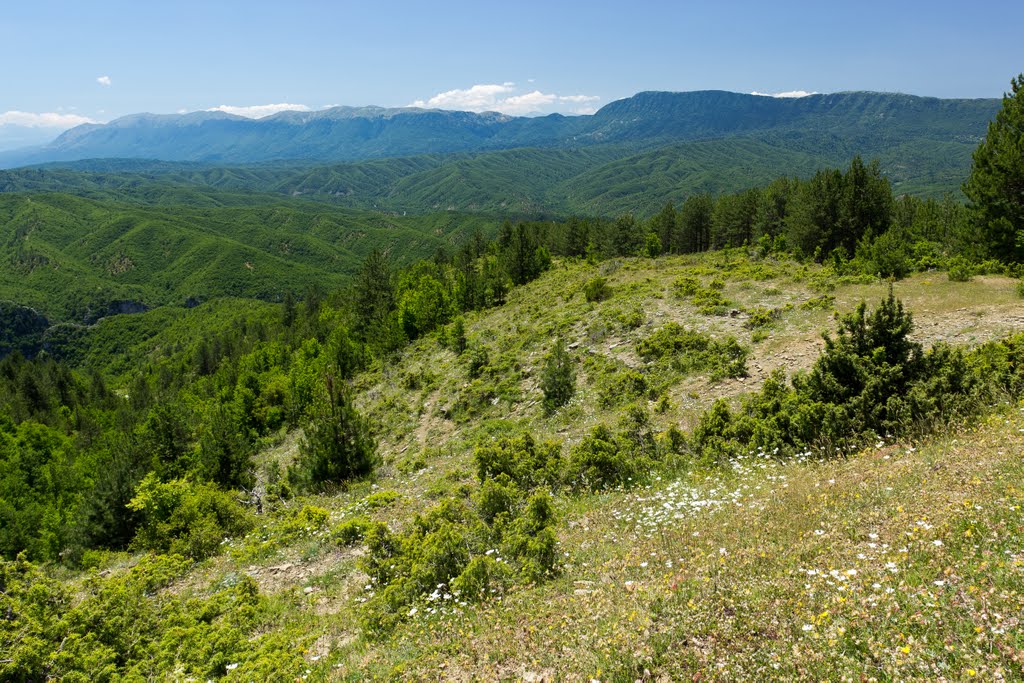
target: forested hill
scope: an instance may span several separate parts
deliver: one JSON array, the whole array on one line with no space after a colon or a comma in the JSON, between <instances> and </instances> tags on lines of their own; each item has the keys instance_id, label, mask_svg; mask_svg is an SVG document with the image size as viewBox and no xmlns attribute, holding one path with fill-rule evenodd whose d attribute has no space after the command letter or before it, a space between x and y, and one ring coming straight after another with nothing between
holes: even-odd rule
<instances>
[{"instance_id":1,"label":"forested hill","mask_svg":"<svg viewBox=\"0 0 1024 683\"><path fill-rule=\"evenodd\" d=\"M409 108L398 109L337 107L317 112L284 112L257 120L216 112L197 112L181 115L132 114L104 125L88 124L71 129L47 146L0 155L0 166L11 167L30 164L91 158L129 157L231 164L290 159L333 161L530 147L551 148L577 148L612 142L628 144L640 149L676 142L746 134L763 135L825 133L847 141L868 135L897 144L913 139L977 144L999 105L999 99L945 100L896 94L862 92L815 95L802 98L777 98L716 91L678 93L646 92L611 103L590 116L511 117L491 112L482 114Z\"/></svg>"},{"instance_id":2,"label":"forested hill","mask_svg":"<svg viewBox=\"0 0 1024 683\"><path fill-rule=\"evenodd\" d=\"M0 195L0 300L31 307L52 320L88 322L112 313L131 312L168 304L181 306L227 296L277 300L287 291L302 293L314 286L326 290L339 288L372 250L382 250L400 263L427 256L442 248L450 251L469 240L476 231L493 235L500 220L492 217L451 213L403 217L293 200L274 202L265 199L250 206L193 207L180 205L154 207L136 206L110 200L98 201L62 194Z\"/></svg>"}]
</instances>

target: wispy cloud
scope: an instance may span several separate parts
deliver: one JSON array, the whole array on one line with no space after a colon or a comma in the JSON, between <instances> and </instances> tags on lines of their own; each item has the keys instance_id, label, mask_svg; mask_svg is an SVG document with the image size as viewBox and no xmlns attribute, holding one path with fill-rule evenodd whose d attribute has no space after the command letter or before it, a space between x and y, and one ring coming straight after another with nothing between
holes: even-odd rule
<instances>
[{"instance_id":1,"label":"wispy cloud","mask_svg":"<svg viewBox=\"0 0 1024 683\"><path fill-rule=\"evenodd\" d=\"M427 99L420 99L413 102L409 106L418 107L478 112L495 111L511 115L523 115L549 113L557 111L581 114L594 112L594 104L601 99L597 96L583 95L560 95L553 93L545 93L536 89L522 94L513 82L505 82L500 84L479 84L463 89L455 89L439 93Z\"/></svg>"},{"instance_id":2,"label":"wispy cloud","mask_svg":"<svg viewBox=\"0 0 1024 683\"><path fill-rule=\"evenodd\" d=\"M266 117L284 111L301 111L306 112L312 109L308 106L303 104L281 103L272 104L243 106L222 105L206 110L209 111L219 111L227 113L255 119Z\"/></svg>"},{"instance_id":3,"label":"wispy cloud","mask_svg":"<svg viewBox=\"0 0 1024 683\"><path fill-rule=\"evenodd\" d=\"M778 98L799 98L811 95L818 94L816 91L792 90L794 91L788 91L773 93L760 92L756 91L752 92L752 95L773 97Z\"/></svg>"},{"instance_id":4,"label":"wispy cloud","mask_svg":"<svg viewBox=\"0 0 1024 683\"><path fill-rule=\"evenodd\" d=\"M41 113L35 113L12 110L0 114L0 125L9 125L33 128L43 128L68 129L85 123L95 123L92 119L80 115L51 112Z\"/></svg>"},{"instance_id":5,"label":"wispy cloud","mask_svg":"<svg viewBox=\"0 0 1024 683\"><path fill-rule=\"evenodd\" d=\"M100 85L107 86L112 86L112 80L109 76L105 75L97 78L96 80Z\"/></svg>"}]
</instances>

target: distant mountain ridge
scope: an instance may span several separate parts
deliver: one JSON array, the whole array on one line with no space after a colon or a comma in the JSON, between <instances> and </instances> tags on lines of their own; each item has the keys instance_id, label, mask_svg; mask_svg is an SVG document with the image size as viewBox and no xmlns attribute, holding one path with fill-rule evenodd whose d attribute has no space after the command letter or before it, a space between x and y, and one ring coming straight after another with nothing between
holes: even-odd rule
<instances>
[{"instance_id":1,"label":"distant mountain ridge","mask_svg":"<svg viewBox=\"0 0 1024 683\"><path fill-rule=\"evenodd\" d=\"M547 149L569 149L616 143L640 151L674 143L741 135L758 137L815 134L850 140L868 136L897 143L912 139L977 144L1000 105L1000 99L940 99L888 93L856 92L781 98L718 91L644 92L610 103L592 115L569 116L517 117L492 112L478 113L419 108L337 107L314 112L286 111L256 120L218 111L163 115L135 114L104 124L88 124L68 130L47 146L0 153L0 167L103 158L128 158L232 164L293 160L336 162L389 157L479 152L528 147Z\"/></svg>"}]
</instances>

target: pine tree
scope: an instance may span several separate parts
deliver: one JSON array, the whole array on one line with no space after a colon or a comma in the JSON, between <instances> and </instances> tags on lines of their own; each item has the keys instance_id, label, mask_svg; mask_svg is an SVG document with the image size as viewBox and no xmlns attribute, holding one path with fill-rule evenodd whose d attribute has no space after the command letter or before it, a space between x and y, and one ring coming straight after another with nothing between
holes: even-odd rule
<instances>
[{"instance_id":1,"label":"pine tree","mask_svg":"<svg viewBox=\"0 0 1024 683\"><path fill-rule=\"evenodd\" d=\"M964 194L970 199L975 218L990 256L1009 262L1024 262L1024 73L1011 80L1011 92L1004 95L1001 109L990 124L985 138L974 154L971 175L963 187Z\"/></svg>"},{"instance_id":2,"label":"pine tree","mask_svg":"<svg viewBox=\"0 0 1024 683\"><path fill-rule=\"evenodd\" d=\"M386 256L376 248L367 257L362 264L356 276L354 286L354 302L356 322L355 330L362 339L369 339L385 328L388 315L395 307L395 292L391 269Z\"/></svg>"},{"instance_id":3,"label":"pine tree","mask_svg":"<svg viewBox=\"0 0 1024 683\"><path fill-rule=\"evenodd\" d=\"M374 466L376 445L373 440L366 422L355 409L350 393L343 383L336 382L332 374L325 379L325 391L315 406L312 417L305 427L305 434L300 444L299 455L290 473L294 482L307 488L318 488L327 483L337 484L370 474Z\"/></svg>"},{"instance_id":4,"label":"pine tree","mask_svg":"<svg viewBox=\"0 0 1024 683\"><path fill-rule=\"evenodd\" d=\"M576 377L571 358L567 350L563 339L558 338L554 347L545 360L541 375L541 387L544 393L544 408L549 415L568 402L574 394Z\"/></svg>"}]
</instances>

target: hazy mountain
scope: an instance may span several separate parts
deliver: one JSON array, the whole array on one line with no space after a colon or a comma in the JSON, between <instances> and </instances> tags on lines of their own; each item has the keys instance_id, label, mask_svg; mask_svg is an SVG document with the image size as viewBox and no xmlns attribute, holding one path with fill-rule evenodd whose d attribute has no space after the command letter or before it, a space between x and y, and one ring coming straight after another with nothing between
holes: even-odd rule
<instances>
[{"instance_id":1,"label":"hazy mountain","mask_svg":"<svg viewBox=\"0 0 1024 683\"><path fill-rule=\"evenodd\" d=\"M615 143L633 146L638 151L674 142L700 140L743 134L749 136L827 134L846 141L866 137L892 145L922 139L943 143L977 144L1000 104L998 99L946 100L895 94L861 92L806 96L802 98L776 98L718 91L678 92L646 92L608 104L592 116L513 117L491 112L477 113L409 108L340 107L314 112L285 112L255 120L220 112L198 112L180 115L136 114L104 124L87 124L67 131L48 145L0 154L0 167L94 158L138 158L235 164L280 160L341 161L427 154L444 154L528 147L569 148Z\"/></svg>"}]
</instances>

